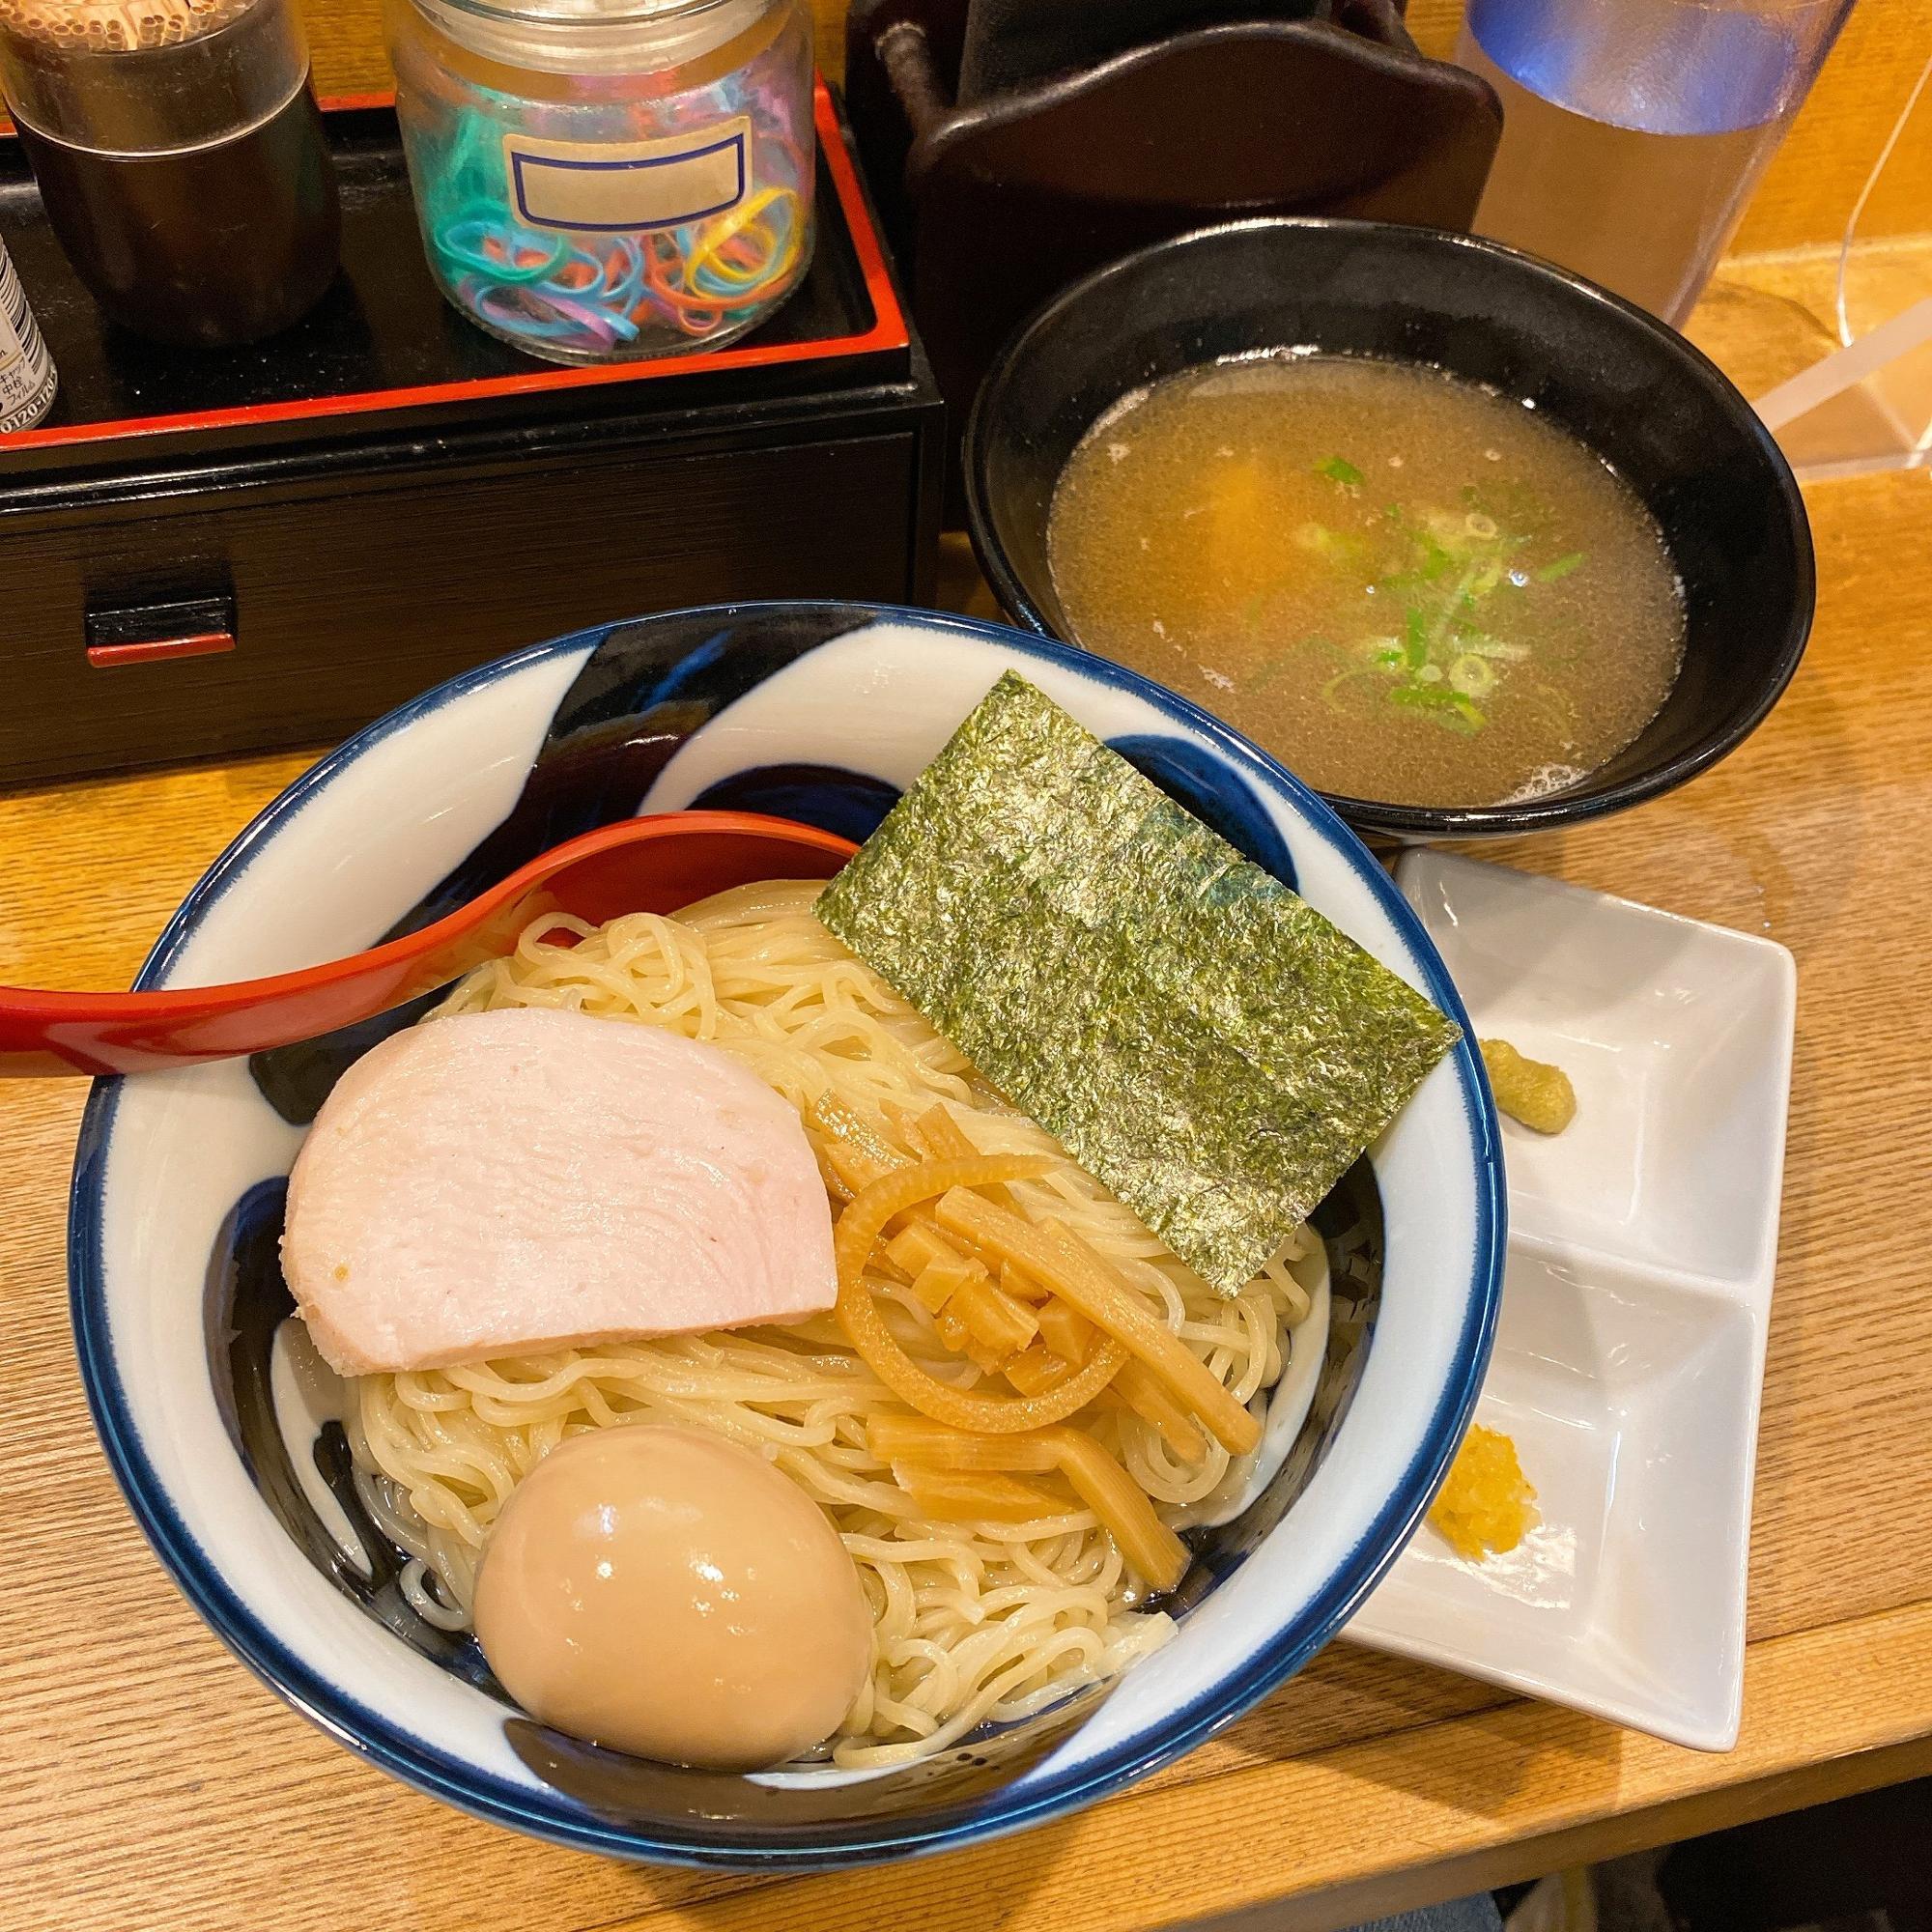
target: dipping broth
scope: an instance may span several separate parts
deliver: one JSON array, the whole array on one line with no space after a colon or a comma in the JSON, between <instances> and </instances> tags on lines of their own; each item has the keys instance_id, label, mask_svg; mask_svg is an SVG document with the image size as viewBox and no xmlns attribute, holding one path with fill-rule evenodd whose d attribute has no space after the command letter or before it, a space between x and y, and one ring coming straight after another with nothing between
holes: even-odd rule
<instances>
[{"instance_id":1,"label":"dipping broth","mask_svg":"<svg viewBox=\"0 0 1932 1932\"><path fill-rule=\"evenodd\" d=\"M1657 712L1679 671L1686 635L1683 594L1659 528L1635 496L1595 454L1520 403L1429 368L1353 358L1265 355L1186 371L1128 397L1082 439L1056 487L1048 529L1048 560L1074 639L1189 696L1266 746L1306 781L1326 792L1394 803L1475 807L1528 799L1578 781L1628 745Z\"/></svg>"}]
</instances>

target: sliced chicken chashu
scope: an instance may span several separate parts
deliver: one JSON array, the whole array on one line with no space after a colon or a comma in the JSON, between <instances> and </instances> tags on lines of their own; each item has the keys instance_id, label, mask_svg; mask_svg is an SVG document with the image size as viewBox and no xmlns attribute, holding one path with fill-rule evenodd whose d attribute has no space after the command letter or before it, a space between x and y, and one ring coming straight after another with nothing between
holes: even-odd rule
<instances>
[{"instance_id":1,"label":"sliced chicken chashu","mask_svg":"<svg viewBox=\"0 0 1932 1932\"><path fill-rule=\"evenodd\" d=\"M722 1049L660 1029L549 1009L519 1009L444 1019L398 1033L350 1067L320 1113L291 1175L282 1262L292 1291L321 1353L343 1375L424 1368L592 1342L801 1320L835 1303L830 1204L794 1108Z\"/></svg>"}]
</instances>

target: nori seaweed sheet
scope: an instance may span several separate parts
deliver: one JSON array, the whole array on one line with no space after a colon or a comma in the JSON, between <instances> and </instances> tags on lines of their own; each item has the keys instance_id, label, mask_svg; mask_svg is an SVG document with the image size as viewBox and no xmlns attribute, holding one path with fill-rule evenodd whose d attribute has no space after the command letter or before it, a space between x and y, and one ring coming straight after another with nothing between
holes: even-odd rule
<instances>
[{"instance_id":1,"label":"nori seaweed sheet","mask_svg":"<svg viewBox=\"0 0 1932 1932\"><path fill-rule=\"evenodd\" d=\"M826 926L963 1051L994 1088L1041 1124L1209 1283L1237 1293L1277 1251L1460 1037L1448 1018L1277 880L1240 855L1026 681L1008 672L821 896L817 914Z\"/></svg>"}]
</instances>

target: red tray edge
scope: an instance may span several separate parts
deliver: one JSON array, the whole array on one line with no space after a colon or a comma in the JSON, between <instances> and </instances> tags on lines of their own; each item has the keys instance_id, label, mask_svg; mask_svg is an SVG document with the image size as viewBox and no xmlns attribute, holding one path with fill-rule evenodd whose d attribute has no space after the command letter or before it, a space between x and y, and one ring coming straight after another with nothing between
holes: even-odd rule
<instances>
[{"instance_id":1,"label":"red tray edge","mask_svg":"<svg viewBox=\"0 0 1932 1932\"><path fill-rule=\"evenodd\" d=\"M110 423L25 430L0 436L0 452L115 441L142 436L408 410L425 406L830 358L902 349L909 345L907 326L823 76L814 83L814 124L861 268L873 315L872 327L859 333L793 344L732 348L639 362L576 367L539 365L525 373L412 387L375 390L223 410L124 419ZM393 105L393 92L324 97L324 111L378 108Z\"/></svg>"}]
</instances>

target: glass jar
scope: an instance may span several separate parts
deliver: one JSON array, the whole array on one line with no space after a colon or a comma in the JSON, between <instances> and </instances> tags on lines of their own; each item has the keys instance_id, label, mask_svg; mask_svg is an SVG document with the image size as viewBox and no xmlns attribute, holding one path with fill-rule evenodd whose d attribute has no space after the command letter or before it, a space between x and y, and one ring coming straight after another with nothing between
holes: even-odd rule
<instances>
[{"instance_id":1,"label":"glass jar","mask_svg":"<svg viewBox=\"0 0 1932 1932\"><path fill-rule=\"evenodd\" d=\"M308 50L292 0L0 0L0 85L40 187L50 224L83 282L108 316L130 329L167 342L212 347L250 342L290 326L318 303L336 272L339 222L336 185L309 79Z\"/></svg>"},{"instance_id":2,"label":"glass jar","mask_svg":"<svg viewBox=\"0 0 1932 1932\"><path fill-rule=\"evenodd\" d=\"M798 286L811 258L814 169L810 14L804 0L389 0L390 50L398 80L398 111L428 262L447 299L483 328L531 355L569 364L637 358L718 346L754 327Z\"/></svg>"}]
</instances>

